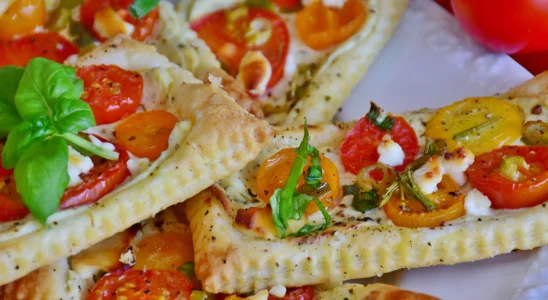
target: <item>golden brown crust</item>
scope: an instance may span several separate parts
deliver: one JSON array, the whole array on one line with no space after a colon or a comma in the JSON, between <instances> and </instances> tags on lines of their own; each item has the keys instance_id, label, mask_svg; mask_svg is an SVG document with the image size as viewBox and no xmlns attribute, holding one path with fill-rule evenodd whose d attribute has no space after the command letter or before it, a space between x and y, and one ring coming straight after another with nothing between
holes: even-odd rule
<instances>
[{"instance_id":1,"label":"golden brown crust","mask_svg":"<svg viewBox=\"0 0 548 300\"><path fill-rule=\"evenodd\" d=\"M155 168L141 175L127 185L106 196L93 205L53 215L54 222L50 223L51 229L44 228L33 220L29 220L11 224L9 228L3 227L0 233L0 285L15 280L36 269L78 252L143 220L172 205L185 200L222 178L239 170L258 153L271 138L271 130L265 121L258 120L235 103L226 93L201 83L187 83L175 80L170 87L174 108L180 116L192 123L189 133L173 147L171 152L166 154L166 159ZM136 51L143 44L118 37L123 43L114 48L109 41L91 53L90 57L100 62L99 56L103 55L113 60L117 57L123 57L121 63L133 64L128 61L133 57L140 57ZM126 57L118 54L128 52L120 48L124 45L136 45L136 50ZM190 73L180 70L177 74L194 80ZM145 62L138 62L138 68L145 68ZM167 68L176 68L168 63Z\"/></svg>"},{"instance_id":2,"label":"golden brown crust","mask_svg":"<svg viewBox=\"0 0 548 300\"><path fill-rule=\"evenodd\" d=\"M332 289L316 291L315 300L332 299L365 300L439 300L439 298L424 294L402 289L395 286L377 283L364 286L356 284L346 284Z\"/></svg>"}]
</instances>

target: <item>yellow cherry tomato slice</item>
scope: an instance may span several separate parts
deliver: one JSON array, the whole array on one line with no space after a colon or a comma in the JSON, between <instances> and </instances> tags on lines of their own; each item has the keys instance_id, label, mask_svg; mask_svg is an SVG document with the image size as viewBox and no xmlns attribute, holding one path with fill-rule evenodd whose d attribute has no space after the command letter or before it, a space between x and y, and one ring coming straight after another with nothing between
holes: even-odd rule
<instances>
[{"instance_id":1,"label":"yellow cherry tomato slice","mask_svg":"<svg viewBox=\"0 0 548 300\"><path fill-rule=\"evenodd\" d=\"M0 40L11 40L16 36L30 33L40 26L43 26L46 22L46 8L44 0L17 0L10 6L4 14L0 15Z\"/></svg>"},{"instance_id":2,"label":"yellow cherry tomato slice","mask_svg":"<svg viewBox=\"0 0 548 300\"><path fill-rule=\"evenodd\" d=\"M367 12L362 0L347 0L341 9L328 7L321 0L317 0L306 6L297 13L296 20L296 25L298 33L303 42L310 47L316 50L321 50L340 43L348 39L362 27L367 17Z\"/></svg>"},{"instance_id":3,"label":"yellow cherry tomato slice","mask_svg":"<svg viewBox=\"0 0 548 300\"><path fill-rule=\"evenodd\" d=\"M452 180L450 176L444 175L442 181L438 185L439 190L427 196L436 204L436 209L432 211L428 212L424 206L417 200L401 200L399 193L395 193L383 208L387 216L395 225L403 227L435 227L443 225L443 223L463 216L465 212L464 203L464 195L458 192L459 186Z\"/></svg>"},{"instance_id":4,"label":"yellow cherry tomato slice","mask_svg":"<svg viewBox=\"0 0 548 300\"><path fill-rule=\"evenodd\" d=\"M276 189L283 188L290 173L291 167L297 156L293 148L286 148L281 150L265 161L260 168L257 177L258 193L262 201L268 203L271 196ZM327 209L332 208L336 203L340 188L338 170L335 164L323 155L321 155L322 183L328 183L330 190L317 196ZM307 208L306 213L309 215L319 210L315 202L311 202ZM300 179L297 188L298 189L305 183L303 174ZM305 168L305 172L311 164L311 160L309 157L307 166Z\"/></svg>"},{"instance_id":5,"label":"yellow cherry tomato slice","mask_svg":"<svg viewBox=\"0 0 548 300\"><path fill-rule=\"evenodd\" d=\"M461 146L469 149L476 155L484 153L496 148L513 143L521 136L523 122L519 109L513 105L500 99L491 97L483 98L468 98L445 107L439 110L427 124L425 133L426 137L445 140L448 147L448 151L453 151Z\"/></svg>"}]
</instances>

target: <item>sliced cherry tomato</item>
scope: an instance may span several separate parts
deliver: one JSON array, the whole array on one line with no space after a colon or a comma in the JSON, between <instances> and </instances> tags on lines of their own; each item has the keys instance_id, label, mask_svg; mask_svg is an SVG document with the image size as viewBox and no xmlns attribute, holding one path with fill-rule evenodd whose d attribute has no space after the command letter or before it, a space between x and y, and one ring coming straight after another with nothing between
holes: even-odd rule
<instances>
[{"instance_id":1,"label":"sliced cherry tomato","mask_svg":"<svg viewBox=\"0 0 548 300\"><path fill-rule=\"evenodd\" d=\"M134 31L131 35L134 40L143 41L151 34L156 23L159 17L159 13L157 8L155 8L146 15L140 19L136 19L131 16L128 11L129 6L135 1L133 0L86 0L82 5L80 9L80 14L81 22L89 31L93 33L97 40L102 41L107 40L94 30L95 15L103 9L110 8L114 9L119 16L126 22L134 26Z\"/></svg>"},{"instance_id":2,"label":"sliced cherry tomato","mask_svg":"<svg viewBox=\"0 0 548 300\"><path fill-rule=\"evenodd\" d=\"M13 174L13 169L8 170L3 168L2 165L2 160L0 156L0 179L1 179L12 174Z\"/></svg>"},{"instance_id":3,"label":"sliced cherry tomato","mask_svg":"<svg viewBox=\"0 0 548 300\"><path fill-rule=\"evenodd\" d=\"M394 169L400 171L404 170L406 166L414 160L419 150L418 140L414 129L408 124L406 120L400 117L393 116L395 122L390 132L383 131L378 127L370 122L368 118L364 117L358 121L353 129L347 133L345 140L340 147L340 154L343 164L348 171L357 174L361 169L377 162L379 158L377 149L381 142L384 135L389 134L393 140L401 146L405 154L404 163Z\"/></svg>"},{"instance_id":4,"label":"sliced cherry tomato","mask_svg":"<svg viewBox=\"0 0 548 300\"><path fill-rule=\"evenodd\" d=\"M45 24L46 22L46 8L44 0L17 0L2 14L0 14L0 40L10 40L14 38L18 35L24 35L33 32L36 28Z\"/></svg>"},{"instance_id":5,"label":"sliced cherry tomato","mask_svg":"<svg viewBox=\"0 0 548 300\"><path fill-rule=\"evenodd\" d=\"M548 39L545 38L548 34L548 2L535 0L522 0L518 1L512 0L451 0L453 11L463 28L478 42L495 51L503 52L511 54L518 53L528 53L544 51L548 51Z\"/></svg>"},{"instance_id":6,"label":"sliced cherry tomato","mask_svg":"<svg viewBox=\"0 0 548 300\"><path fill-rule=\"evenodd\" d=\"M482 98L468 98L439 109L427 124L425 134L428 138L446 140L448 151L453 151L460 147L464 147L470 150L476 155L484 153L503 145L513 143L521 136L523 123L519 109L515 106L501 99L490 97Z\"/></svg>"},{"instance_id":7,"label":"sliced cherry tomato","mask_svg":"<svg viewBox=\"0 0 548 300\"><path fill-rule=\"evenodd\" d=\"M281 298L270 295L269 295L268 299L271 300L279 300L277 299L284 300L313 300L315 295L314 290L311 286L307 286L303 287L293 288L288 289L285 296Z\"/></svg>"},{"instance_id":8,"label":"sliced cherry tomato","mask_svg":"<svg viewBox=\"0 0 548 300\"><path fill-rule=\"evenodd\" d=\"M197 20L191 24L191 28L198 33L199 37L206 42L215 54L218 60L222 63L229 73L235 77L238 73L240 64L242 59L248 51L260 51L267 59L270 62L272 73L270 80L267 85L267 89L273 87L283 76L285 63L289 48L290 36L284 21L280 16L270 10L259 8L254 8L237 7L229 10L216 11ZM270 36L267 41L259 45L249 44L246 39L246 34L249 30L251 22L259 19L268 21L272 30ZM235 20L229 21L229 17L233 13Z\"/></svg>"},{"instance_id":9,"label":"sliced cherry tomato","mask_svg":"<svg viewBox=\"0 0 548 300\"><path fill-rule=\"evenodd\" d=\"M79 53L79 48L57 33L36 33L24 36L18 39L7 41L0 41L0 67L8 65L26 66L27 63L33 58L38 57L42 57L61 63L65 61L70 56Z\"/></svg>"},{"instance_id":10,"label":"sliced cherry tomato","mask_svg":"<svg viewBox=\"0 0 548 300\"><path fill-rule=\"evenodd\" d=\"M117 142L126 150L139 157L144 157L148 158L152 161L156 160L169 146L169 137L178 120L176 116L166 111L148 111L134 114L122 120L116 127L116 134Z\"/></svg>"},{"instance_id":11,"label":"sliced cherry tomato","mask_svg":"<svg viewBox=\"0 0 548 300\"><path fill-rule=\"evenodd\" d=\"M165 270L176 271L182 264L193 261L194 255L192 241L192 236L187 232L160 232L144 239L139 242L134 249L135 259L136 263L132 268L142 270Z\"/></svg>"},{"instance_id":12,"label":"sliced cherry tomato","mask_svg":"<svg viewBox=\"0 0 548 300\"><path fill-rule=\"evenodd\" d=\"M98 157L94 157L94 166L86 175L80 175L83 182L66 190L61 200L60 209L70 208L87 204L94 203L113 190L127 178L130 174L126 164L130 157L126 151L115 145L116 150L119 154L119 158L117 161L107 160Z\"/></svg>"},{"instance_id":13,"label":"sliced cherry tomato","mask_svg":"<svg viewBox=\"0 0 548 300\"><path fill-rule=\"evenodd\" d=\"M269 200L275 190L284 186L291 171L291 167L297 156L293 148L286 148L279 151L262 164L257 175L258 193L262 201L269 204ZM322 192L317 196L327 209L334 207L339 194L340 185L339 180L339 174L336 165L325 156L321 155L322 183L327 183L329 187L328 191ZM315 202L311 202L307 208L306 213L311 214L319 210ZM304 185L304 173L300 179L297 189ZM311 164L311 159L309 157L304 172Z\"/></svg>"},{"instance_id":14,"label":"sliced cherry tomato","mask_svg":"<svg viewBox=\"0 0 548 300\"><path fill-rule=\"evenodd\" d=\"M16 190L15 180L13 174L9 174L12 170L6 170L2 169L6 175L0 178L0 222L11 221L21 219L29 214L29 210L25 207L23 203L20 194Z\"/></svg>"},{"instance_id":15,"label":"sliced cherry tomato","mask_svg":"<svg viewBox=\"0 0 548 300\"><path fill-rule=\"evenodd\" d=\"M272 2L276 5L283 11L293 11L300 8L302 6L301 1L302 0L273 0Z\"/></svg>"},{"instance_id":16,"label":"sliced cherry tomato","mask_svg":"<svg viewBox=\"0 0 548 300\"><path fill-rule=\"evenodd\" d=\"M465 212L464 205L464 195L459 193L459 186L452 180L450 176L445 175L438 186L438 191L427 196L436 204L436 210L428 212L422 204L417 200L404 200L402 204L401 196L397 192L383 207L387 216L395 225L403 227L435 227L443 225L443 223L463 216Z\"/></svg>"},{"instance_id":17,"label":"sliced cherry tomato","mask_svg":"<svg viewBox=\"0 0 548 300\"><path fill-rule=\"evenodd\" d=\"M296 23L298 34L305 44L314 49L319 50L325 49L338 44L346 40L359 31L365 22L368 14L362 0L347 0L341 9L326 6L322 1L318 0L311 3L298 12L296 18Z\"/></svg>"},{"instance_id":18,"label":"sliced cherry tomato","mask_svg":"<svg viewBox=\"0 0 548 300\"><path fill-rule=\"evenodd\" d=\"M114 65L106 65L94 66L96 65L76 69L76 74L84 83L84 92L82 96L82 100L86 101L90 106L94 115L97 125L112 123L117 121L135 112L140 105L143 91L143 78L139 73L126 70Z\"/></svg>"},{"instance_id":19,"label":"sliced cherry tomato","mask_svg":"<svg viewBox=\"0 0 548 300\"><path fill-rule=\"evenodd\" d=\"M505 146L500 148L476 157L474 163L468 168L467 172L469 179L473 186L484 194L491 200L493 208L520 208L533 206L548 201L548 147L542 146ZM501 163L504 156L520 156L524 158L526 162L530 167L528 170L519 170L523 176L523 180L512 181L503 176L500 170Z\"/></svg>"},{"instance_id":20,"label":"sliced cherry tomato","mask_svg":"<svg viewBox=\"0 0 548 300\"><path fill-rule=\"evenodd\" d=\"M152 270L143 271L139 270L121 270L115 272L109 273L102 277L95 285L90 292L87 299L92 300L109 300L120 299L135 300L140 299L144 300L149 299L174 299L189 300L192 292L192 287L188 278L180 272Z\"/></svg>"}]
</instances>

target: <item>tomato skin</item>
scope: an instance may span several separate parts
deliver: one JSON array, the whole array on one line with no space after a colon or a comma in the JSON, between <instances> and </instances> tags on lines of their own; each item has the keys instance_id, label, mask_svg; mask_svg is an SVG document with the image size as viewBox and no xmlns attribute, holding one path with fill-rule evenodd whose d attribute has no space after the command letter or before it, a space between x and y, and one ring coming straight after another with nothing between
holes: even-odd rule
<instances>
[{"instance_id":1,"label":"tomato skin","mask_svg":"<svg viewBox=\"0 0 548 300\"><path fill-rule=\"evenodd\" d=\"M115 122L125 117L134 113L140 105L143 91L143 78L139 73L126 70L114 65L95 65L76 69L76 76L84 81L84 92L82 96L82 100L86 101L90 106L96 121L97 125L107 124Z\"/></svg>"},{"instance_id":2,"label":"tomato skin","mask_svg":"<svg viewBox=\"0 0 548 300\"><path fill-rule=\"evenodd\" d=\"M340 147L340 154L343 164L348 171L357 174L361 169L377 162L379 158L379 154L377 152L377 148L381 142L384 135L389 134L395 142L401 146L405 154L404 163L394 168L399 171L404 170L407 165L413 161L418 153L419 149L418 139L414 130L402 117L393 116L395 122L393 127L390 132L383 131L369 121L367 115L357 122L354 128L346 134L345 140Z\"/></svg>"},{"instance_id":3,"label":"tomato skin","mask_svg":"<svg viewBox=\"0 0 548 300\"><path fill-rule=\"evenodd\" d=\"M88 295L88 300L109 300L120 299L124 296L124 299L133 300L139 299L146 300L158 299L162 296L166 299L182 299L180 300L190 299L192 288L189 279L180 272L151 270L144 271L136 270L119 270L105 275L97 282Z\"/></svg>"},{"instance_id":4,"label":"tomato skin","mask_svg":"<svg viewBox=\"0 0 548 300\"><path fill-rule=\"evenodd\" d=\"M79 53L79 48L75 45L57 33L51 33L45 32L43 33L36 33L24 36L18 39L6 41L0 41L0 67L8 65L25 66L32 58L39 57L44 57L62 64L69 56Z\"/></svg>"},{"instance_id":5,"label":"tomato skin","mask_svg":"<svg viewBox=\"0 0 548 300\"><path fill-rule=\"evenodd\" d=\"M301 0L273 0L272 2L280 8L281 10L286 11L291 11L297 9L301 7Z\"/></svg>"},{"instance_id":6,"label":"tomato skin","mask_svg":"<svg viewBox=\"0 0 548 300\"><path fill-rule=\"evenodd\" d=\"M81 22L86 28L90 32L95 36L98 41L103 41L107 40L96 32L93 27L96 13L104 8L111 7L127 22L133 25L135 29L132 35L132 38L139 41L143 41L149 37L159 16L158 7L151 10L147 15L140 19L133 18L128 12L128 8L135 0L87 0L81 5L80 12L80 16Z\"/></svg>"},{"instance_id":7,"label":"tomato skin","mask_svg":"<svg viewBox=\"0 0 548 300\"><path fill-rule=\"evenodd\" d=\"M0 40L9 40L14 38L18 35L22 35L30 33L38 27L44 25L46 22L46 8L44 0L17 0L9 7L7 11L0 15Z\"/></svg>"},{"instance_id":8,"label":"tomato skin","mask_svg":"<svg viewBox=\"0 0 548 300\"><path fill-rule=\"evenodd\" d=\"M176 271L182 264L194 261L194 255L192 243L192 235L188 232L159 232L149 237L145 238L138 243L135 248L134 253L136 263L132 268L142 270L165 270Z\"/></svg>"},{"instance_id":9,"label":"tomato skin","mask_svg":"<svg viewBox=\"0 0 548 300\"><path fill-rule=\"evenodd\" d=\"M240 64L242 59L248 51L260 51L269 60L272 70L272 74L270 80L267 85L267 89L272 87L283 77L285 62L289 51L290 35L283 19L275 13L269 10L255 7L250 7L247 14L234 22L234 26L230 26L226 17L226 10L217 11L200 18L191 23L192 30L196 31L199 37L207 43L214 53L219 61L226 67L228 73L235 77L238 73ZM245 37L246 30L241 29L246 28L251 21L257 18L263 18L269 20L272 26L272 34L269 40L265 44L258 46L247 45ZM230 45L230 51L225 51L226 47ZM232 32L229 28L235 28Z\"/></svg>"},{"instance_id":10,"label":"tomato skin","mask_svg":"<svg viewBox=\"0 0 548 300\"><path fill-rule=\"evenodd\" d=\"M513 0L451 0L453 12L461 25L476 41L494 51L512 54L517 53L528 53L548 50L548 24L546 21L548 18L548 1L526 0L517 1Z\"/></svg>"},{"instance_id":11,"label":"tomato skin","mask_svg":"<svg viewBox=\"0 0 548 300\"><path fill-rule=\"evenodd\" d=\"M153 161L157 159L169 146L169 138L178 120L176 116L166 111L147 111L134 114L122 120L116 127L116 138L118 143L126 150L139 157L145 157Z\"/></svg>"},{"instance_id":12,"label":"tomato skin","mask_svg":"<svg viewBox=\"0 0 548 300\"><path fill-rule=\"evenodd\" d=\"M61 197L60 209L66 209L96 202L116 188L120 184L130 175L127 165L129 158L128 153L115 144L116 150L119 154L119 158L118 161L111 161L105 160L95 166L88 174L82 175L83 182L66 190L62 198Z\"/></svg>"},{"instance_id":13,"label":"tomato skin","mask_svg":"<svg viewBox=\"0 0 548 300\"><path fill-rule=\"evenodd\" d=\"M5 170L6 176L0 176L0 222L4 222L22 219L30 213L28 209L24 205L20 196L16 191L15 180L13 174L8 174L9 172L13 173L13 170Z\"/></svg>"},{"instance_id":14,"label":"tomato skin","mask_svg":"<svg viewBox=\"0 0 548 300\"><path fill-rule=\"evenodd\" d=\"M491 208L507 208L511 209L535 206L548 200L548 147L542 146L505 146L500 148L476 157L474 163L467 169L467 174L472 185L490 199L492 204ZM522 181L514 182L502 176L499 170L502 160L504 156L522 156L528 164L539 169L535 173L527 174L526 180Z\"/></svg>"},{"instance_id":15,"label":"tomato skin","mask_svg":"<svg viewBox=\"0 0 548 300\"><path fill-rule=\"evenodd\" d=\"M306 287L292 288L288 289L285 296L281 298L270 295L269 295L268 299L271 300L313 300L315 295L314 290L311 286L304 286Z\"/></svg>"}]
</instances>

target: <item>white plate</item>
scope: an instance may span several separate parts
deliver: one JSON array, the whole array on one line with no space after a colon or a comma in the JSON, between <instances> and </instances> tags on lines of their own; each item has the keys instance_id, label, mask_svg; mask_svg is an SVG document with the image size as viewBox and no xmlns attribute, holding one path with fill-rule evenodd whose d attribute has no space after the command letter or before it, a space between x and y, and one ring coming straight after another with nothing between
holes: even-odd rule
<instances>
[{"instance_id":1,"label":"white plate","mask_svg":"<svg viewBox=\"0 0 548 300\"><path fill-rule=\"evenodd\" d=\"M369 110L369 101L374 101L389 111L395 112L426 107L440 107L469 96L490 95L508 90L533 76L508 56L490 53L474 43L463 33L454 19L440 7L431 0L411 0L410 6L394 36L344 105L337 118L341 120L351 120L361 118ZM450 266L437 266L397 272L383 276L374 280L395 284L401 287L434 295L446 300L457 299L525 299L523 295L517 296L516 291L522 287L527 273L539 251L521 251L481 261ZM547 283L542 281L528 284L540 284ZM527 277L537 278L540 276L532 275ZM541 299L534 296L527 299ZM532 268L531 272L536 270L541 268Z\"/></svg>"}]
</instances>

